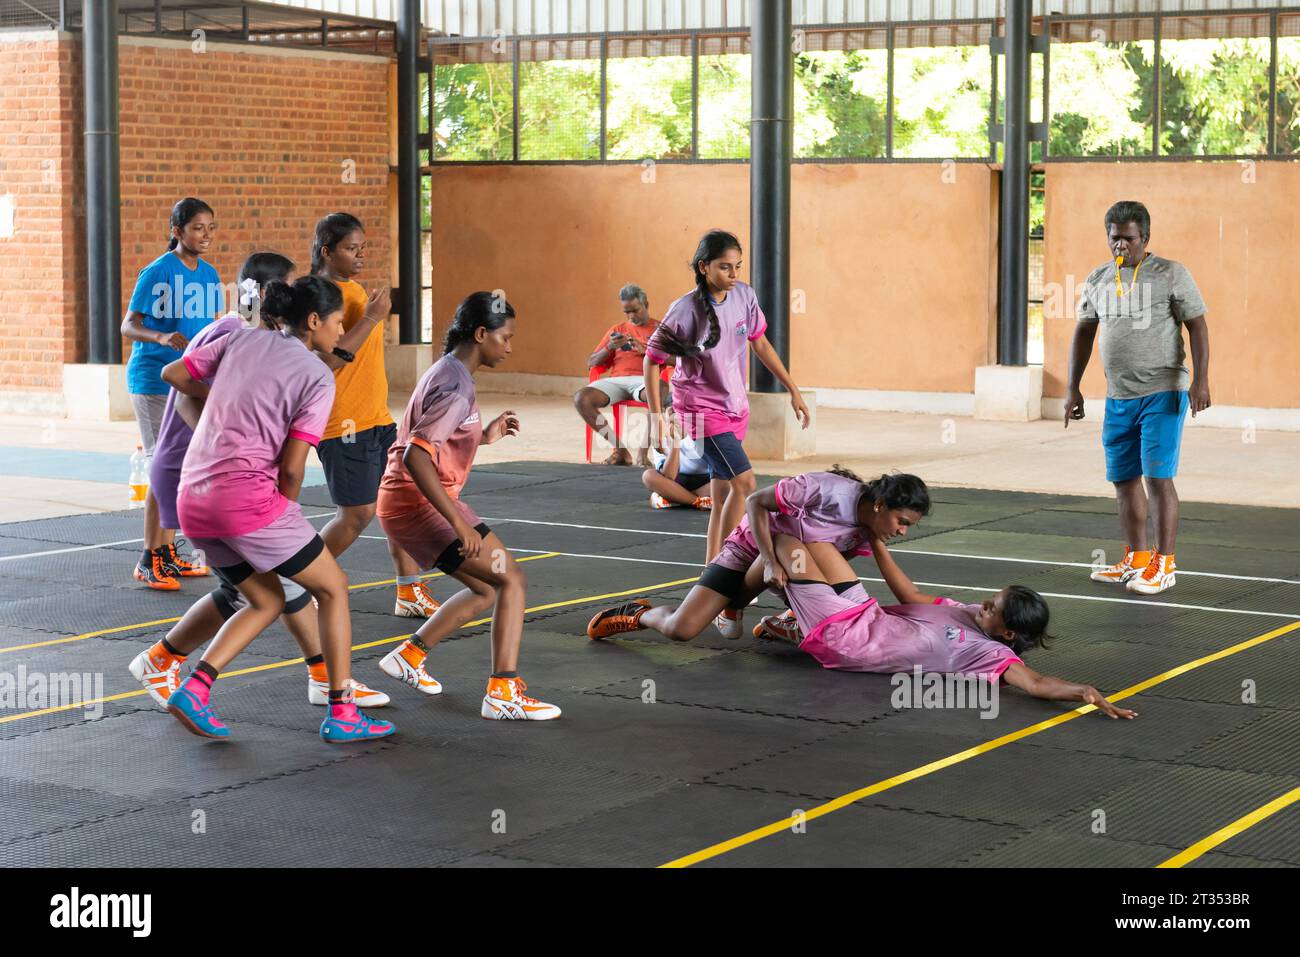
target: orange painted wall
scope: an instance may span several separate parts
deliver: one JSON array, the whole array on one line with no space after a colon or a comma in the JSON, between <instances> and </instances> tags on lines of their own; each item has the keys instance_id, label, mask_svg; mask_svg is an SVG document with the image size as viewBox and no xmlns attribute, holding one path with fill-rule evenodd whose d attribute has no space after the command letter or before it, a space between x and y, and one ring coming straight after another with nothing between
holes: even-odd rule
<instances>
[{"instance_id":1,"label":"orange painted wall","mask_svg":"<svg viewBox=\"0 0 1300 957\"><path fill-rule=\"evenodd\" d=\"M443 166L433 172L433 303L436 337L440 337L459 299L474 289L502 289L520 314L515 353L507 371L565 375L585 375L585 360L607 328L620 318L617 289L634 280L649 292L652 316L661 318L669 302L693 288L688 262L700 234L715 226L735 231L749 251L749 168L743 164L716 165L504 166ZM807 312L792 316L792 372L803 387L971 392L975 366L987 361L995 294L990 285L991 170L966 163L946 171L938 164L801 164L794 167L792 183L792 289L803 290Z\"/></svg>"},{"instance_id":2,"label":"orange painted wall","mask_svg":"<svg viewBox=\"0 0 1300 957\"><path fill-rule=\"evenodd\" d=\"M1151 252L1186 264L1206 301L1210 340L1210 385L1214 404L1267 408L1300 408L1300 326L1294 315L1300 284L1296 255L1300 232L1300 163L1256 162L1252 168L1235 163L1188 163L1134 164L1051 163L1047 168L1044 282L1055 285L1062 307L1045 320L1044 394L1063 396L1075 316L1073 290L1092 269L1109 259L1103 226L1104 213L1114 201L1133 198L1146 204L1152 216ZM1085 398L1104 398L1105 382L1096 348L1083 381Z\"/></svg>"}]
</instances>

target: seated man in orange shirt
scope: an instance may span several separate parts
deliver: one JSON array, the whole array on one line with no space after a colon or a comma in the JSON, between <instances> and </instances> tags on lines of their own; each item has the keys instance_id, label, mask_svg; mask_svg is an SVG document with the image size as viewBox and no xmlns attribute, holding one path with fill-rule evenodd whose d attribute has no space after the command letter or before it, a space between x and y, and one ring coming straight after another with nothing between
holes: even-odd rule
<instances>
[{"instance_id":1,"label":"seated man in orange shirt","mask_svg":"<svg viewBox=\"0 0 1300 957\"><path fill-rule=\"evenodd\" d=\"M614 433L600 411L612 402L645 401L643 364L646 343L660 323L649 316L647 295L639 285L629 283L620 290L619 295L625 320L611 327L588 359L588 368L606 366L606 375L579 390L573 398L575 407L589 427L602 436L615 449L603 465L633 465L633 460L629 450ZM643 444L637 449L636 466L648 466L648 447ZM667 383L660 382L661 404L666 408L670 402Z\"/></svg>"}]
</instances>

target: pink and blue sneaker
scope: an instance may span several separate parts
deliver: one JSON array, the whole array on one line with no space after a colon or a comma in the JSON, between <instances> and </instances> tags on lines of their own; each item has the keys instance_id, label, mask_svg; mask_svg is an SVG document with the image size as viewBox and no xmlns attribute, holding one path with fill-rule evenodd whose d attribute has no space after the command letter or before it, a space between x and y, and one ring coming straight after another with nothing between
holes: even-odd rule
<instances>
[{"instance_id":1,"label":"pink and blue sneaker","mask_svg":"<svg viewBox=\"0 0 1300 957\"><path fill-rule=\"evenodd\" d=\"M226 738L230 736L230 729L217 719L210 705L201 702L198 696L183 686L172 693L167 700L167 710L176 717L188 730L197 735L212 738Z\"/></svg>"},{"instance_id":2,"label":"pink and blue sneaker","mask_svg":"<svg viewBox=\"0 0 1300 957\"><path fill-rule=\"evenodd\" d=\"M372 719L360 712L351 702L345 705L332 705L320 728L320 737L327 742L336 743L376 739L385 737L395 732L395 727L391 722L380 719Z\"/></svg>"}]
</instances>

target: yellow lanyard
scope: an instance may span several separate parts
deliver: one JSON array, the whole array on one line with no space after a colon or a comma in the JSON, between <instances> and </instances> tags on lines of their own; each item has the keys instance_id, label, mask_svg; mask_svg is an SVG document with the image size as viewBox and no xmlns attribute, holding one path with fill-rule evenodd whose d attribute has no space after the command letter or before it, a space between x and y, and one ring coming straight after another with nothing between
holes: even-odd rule
<instances>
[{"instance_id":1,"label":"yellow lanyard","mask_svg":"<svg viewBox=\"0 0 1300 957\"><path fill-rule=\"evenodd\" d=\"M1116 270L1115 278L1117 287L1117 293L1119 297L1124 297L1125 291L1122 282L1121 274L1120 270L1123 257L1118 255L1115 262ZM1134 274L1128 292L1131 293L1136 285L1139 269L1145 258L1134 267Z\"/></svg>"}]
</instances>

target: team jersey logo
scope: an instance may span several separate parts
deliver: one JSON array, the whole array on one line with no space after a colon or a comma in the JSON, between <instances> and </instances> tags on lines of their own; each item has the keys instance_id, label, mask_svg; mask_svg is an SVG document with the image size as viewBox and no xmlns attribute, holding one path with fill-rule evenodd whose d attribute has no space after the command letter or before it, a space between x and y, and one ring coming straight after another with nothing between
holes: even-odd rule
<instances>
[{"instance_id":1,"label":"team jersey logo","mask_svg":"<svg viewBox=\"0 0 1300 957\"><path fill-rule=\"evenodd\" d=\"M948 641L955 641L958 643L964 643L965 632L963 628L953 625L946 626L945 636Z\"/></svg>"},{"instance_id":2,"label":"team jersey logo","mask_svg":"<svg viewBox=\"0 0 1300 957\"><path fill-rule=\"evenodd\" d=\"M480 413L478 409L476 409L460 423L460 428L464 428L476 424L480 422Z\"/></svg>"}]
</instances>

